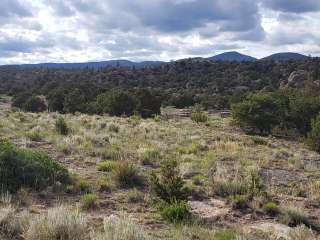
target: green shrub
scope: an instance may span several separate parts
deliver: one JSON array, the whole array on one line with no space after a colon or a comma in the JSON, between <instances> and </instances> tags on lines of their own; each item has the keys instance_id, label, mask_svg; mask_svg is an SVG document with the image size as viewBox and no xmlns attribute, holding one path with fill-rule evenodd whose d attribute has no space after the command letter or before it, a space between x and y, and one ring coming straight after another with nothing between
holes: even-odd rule
<instances>
[{"instance_id":1,"label":"green shrub","mask_svg":"<svg viewBox=\"0 0 320 240\"><path fill-rule=\"evenodd\" d=\"M137 169L134 165L126 162L120 162L113 170L113 174L115 181L118 185L119 187L126 188L131 188L136 186L140 186L144 184L144 180Z\"/></svg>"},{"instance_id":2,"label":"green shrub","mask_svg":"<svg viewBox=\"0 0 320 240\"><path fill-rule=\"evenodd\" d=\"M160 212L161 216L166 220L170 222L175 223L181 222L190 219L189 206L185 201L174 201L169 204L165 204L165 205L161 207Z\"/></svg>"},{"instance_id":3,"label":"green shrub","mask_svg":"<svg viewBox=\"0 0 320 240\"><path fill-rule=\"evenodd\" d=\"M97 206L97 202L98 198L95 194L86 194L81 197L81 207L84 209L92 209L96 207Z\"/></svg>"},{"instance_id":4,"label":"green shrub","mask_svg":"<svg viewBox=\"0 0 320 240\"><path fill-rule=\"evenodd\" d=\"M12 106L18 108L23 109L24 104L28 101L29 97L30 99L32 95L30 93L24 92L22 92L14 96L13 97L12 102Z\"/></svg>"},{"instance_id":5,"label":"green shrub","mask_svg":"<svg viewBox=\"0 0 320 240\"><path fill-rule=\"evenodd\" d=\"M32 96L27 100L23 106L23 110L30 112L42 112L46 110L46 105L43 99L39 98L41 97Z\"/></svg>"},{"instance_id":6,"label":"green shrub","mask_svg":"<svg viewBox=\"0 0 320 240\"><path fill-rule=\"evenodd\" d=\"M65 96L63 105L64 107L63 111L67 113L83 112L86 108L86 101L85 96L82 92L82 91L77 88L76 88L66 94Z\"/></svg>"},{"instance_id":7,"label":"green shrub","mask_svg":"<svg viewBox=\"0 0 320 240\"><path fill-rule=\"evenodd\" d=\"M279 214L280 211L278 205L276 203L272 202L266 202L268 203L264 204L263 208L266 213L272 216L276 216L275 215Z\"/></svg>"},{"instance_id":8,"label":"green shrub","mask_svg":"<svg viewBox=\"0 0 320 240\"><path fill-rule=\"evenodd\" d=\"M98 170L100 171L107 172L111 172L117 165L117 163L113 161L104 161L99 163L98 164Z\"/></svg>"},{"instance_id":9,"label":"green shrub","mask_svg":"<svg viewBox=\"0 0 320 240\"><path fill-rule=\"evenodd\" d=\"M160 98L156 96L148 90L144 89L141 89L135 92L135 97L137 98L138 102L136 109L139 114L140 114L142 118L149 118L154 116L160 114L161 100Z\"/></svg>"},{"instance_id":10,"label":"green shrub","mask_svg":"<svg viewBox=\"0 0 320 240\"><path fill-rule=\"evenodd\" d=\"M99 95L97 99L97 103L98 109L100 113L107 113L113 116L119 116L124 115L129 116L133 115L135 110L136 110L138 100L131 94L127 92L120 90L113 90L106 93Z\"/></svg>"},{"instance_id":11,"label":"green shrub","mask_svg":"<svg viewBox=\"0 0 320 240\"><path fill-rule=\"evenodd\" d=\"M161 169L161 175L159 178L156 174L152 174L151 179L151 186L152 190L156 195L160 199L168 203L179 201L187 201L190 191L186 186L185 188L185 183L180 175L177 162L178 161L172 160L170 161L166 161L162 164Z\"/></svg>"},{"instance_id":12,"label":"green shrub","mask_svg":"<svg viewBox=\"0 0 320 240\"><path fill-rule=\"evenodd\" d=\"M62 90L53 90L48 94L47 98L48 104L48 110L51 112L58 112L63 113L64 105L64 94Z\"/></svg>"},{"instance_id":13,"label":"green shrub","mask_svg":"<svg viewBox=\"0 0 320 240\"><path fill-rule=\"evenodd\" d=\"M319 114L320 110L320 96L313 96L305 92L296 90L288 94L290 99L289 104L289 109L287 121L291 125L297 129L299 133L305 136L311 129L311 120L315 118Z\"/></svg>"},{"instance_id":14,"label":"green shrub","mask_svg":"<svg viewBox=\"0 0 320 240\"><path fill-rule=\"evenodd\" d=\"M311 121L311 130L308 134L307 140L307 144L314 150L318 152L320 152L320 113L316 118Z\"/></svg>"},{"instance_id":15,"label":"green shrub","mask_svg":"<svg viewBox=\"0 0 320 240\"><path fill-rule=\"evenodd\" d=\"M18 148L6 141L0 141L0 177L1 189L5 191L15 192L22 187L33 188L31 189L39 190L53 184L57 181L64 183L68 182L69 178L67 169L52 160L46 155L36 151L21 149Z\"/></svg>"},{"instance_id":16,"label":"green shrub","mask_svg":"<svg viewBox=\"0 0 320 240\"><path fill-rule=\"evenodd\" d=\"M236 123L241 127L245 129L249 128L249 129L254 131L258 130L260 134L271 133L271 130L276 126L280 124L284 117L286 103L285 98L275 93L259 93L251 95L243 102L232 105L232 116Z\"/></svg>"},{"instance_id":17,"label":"green shrub","mask_svg":"<svg viewBox=\"0 0 320 240\"><path fill-rule=\"evenodd\" d=\"M196 122L197 123L204 123L208 122L209 118L207 114L202 112L194 112L196 113L192 113L191 117L192 121Z\"/></svg>"},{"instance_id":18,"label":"green shrub","mask_svg":"<svg viewBox=\"0 0 320 240\"><path fill-rule=\"evenodd\" d=\"M68 135L70 131L70 130L64 118L62 117L60 117L56 120L55 125L56 132L62 135Z\"/></svg>"}]
</instances>

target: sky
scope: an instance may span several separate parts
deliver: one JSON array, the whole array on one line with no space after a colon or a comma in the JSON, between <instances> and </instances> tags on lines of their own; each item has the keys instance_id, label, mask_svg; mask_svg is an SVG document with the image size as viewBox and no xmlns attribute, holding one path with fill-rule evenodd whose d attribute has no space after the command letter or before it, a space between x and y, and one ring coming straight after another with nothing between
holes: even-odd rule
<instances>
[{"instance_id":1,"label":"sky","mask_svg":"<svg viewBox=\"0 0 320 240\"><path fill-rule=\"evenodd\" d=\"M228 51L238 51L259 58L278 52L292 51L314 56L320 56L320 0L0 0L0 64L10 64L52 62L76 62L99 61L115 59L126 59L134 61L157 60L167 61L191 57L207 57Z\"/></svg>"}]
</instances>

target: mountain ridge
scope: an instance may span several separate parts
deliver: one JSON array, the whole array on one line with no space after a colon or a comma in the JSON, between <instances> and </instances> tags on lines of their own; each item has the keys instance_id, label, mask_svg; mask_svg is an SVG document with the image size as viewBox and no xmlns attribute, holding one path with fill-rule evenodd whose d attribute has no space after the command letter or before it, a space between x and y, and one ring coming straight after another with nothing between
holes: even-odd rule
<instances>
[{"instance_id":1,"label":"mountain ridge","mask_svg":"<svg viewBox=\"0 0 320 240\"><path fill-rule=\"evenodd\" d=\"M57 69L61 68L66 69L79 69L90 68L95 69L107 67L150 67L157 66L170 63L171 62L159 61L148 61L136 62L128 60L122 59L117 60L99 61L88 62L70 63L51 63L23 64L0 65L0 67L8 67L29 69L30 68L44 68ZM282 52L273 54L260 59L255 58L251 56L240 53L236 51L231 51L215 55L207 58L197 57L190 59L199 59L213 61L235 61L239 62L248 61L252 62L255 61L279 61L300 60L304 60L309 57L300 53L290 52Z\"/></svg>"}]
</instances>

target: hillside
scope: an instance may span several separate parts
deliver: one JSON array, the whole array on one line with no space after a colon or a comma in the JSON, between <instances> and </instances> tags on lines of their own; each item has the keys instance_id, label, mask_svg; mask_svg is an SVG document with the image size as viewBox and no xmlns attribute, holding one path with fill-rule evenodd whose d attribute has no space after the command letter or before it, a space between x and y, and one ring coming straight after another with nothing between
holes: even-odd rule
<instances>
[{"instance_id":1,"label":"hillside","mask_svg":"<svg viewBox=\"0 0 320 240\"><path fill-rule=\"evenodd\" d=\"M226 53L219 54L209 58L206 58L213 61L239 61L237 62L246 61L256 61L257 59L253 57L236 52L224 52Z\"/></svg>"},{"instance_id":2,"label":"hillside","mask_svg":"<svg viewBox=\"0 0 320 240\"><path fill-rule=\"evenodd\" d=\"M9 68L32 69L83 69L87 68L92 69L99 69L109 67L135 67L139 68L161 66L159 65L169 64L169 62L161 61L148 61L136 62L125 60L117 59L119 60L114 60L95 62L71 63L50 63L28 64L6 65L0 66L0 68ZM238 52L233 51L223 53L207 58L195 57L191 59L196 60L201 60L222 61L251 62L259 60L251 56L245 55ZM281 61L287 61L291 60L296 61L301 60L305 60L309 57L301 54L288 52L289 53L277 53L260 59L260 61L268 60ZM177 62L184 61L181 59L175 61Z\"/></svg>"},{"instance_id":3,"label":"hillside","mask_svg":"<svg viewBox=\"0 0 320 240\"><path fill-rule=\"evenodd\" d=\"M308 57L304 55L297 53L287 52L283 52L285 53L277 53L266 57L259 60L263 60L270 61L270 60L277 61L284 61L295 60L297 61L302 60L306 60Z\"/></svg>"},{"instance_id":4,"label":"hillside","mask_svg":"<svg viewBox=\"0 0 320 240\"><path fill-rule=\"evenodd\" d=\"M108 67L148 67L157 66L165 63L166 62L156 61L132 62L133 61L123 60L111 60L109 61L94 62L80 63L48 63L32 64L10 65L6 66L6 67L26 69L42 69L40 68L49 69L83 69L87 68L92 69L98 69Z\"/></svg>"},{"instance_id":5,"label":"hillside","mask_svg":"<svg viewBox=\"0 0 320 240\"><path fill-rule=\"evenodd\" d=\"M117 216L126 220L131 219L135 225L129 225L142 235L147 234L152 240L161 239L176 240L209 239L218 236L241 236L245 239L271 240L281 236L292 236L292 240L298 239L302 236L306 239L316 239L306 227L288 227L290 219L280 219L263 208L265 193L269 201L273 200L281 211L297 211L302 217L306 216L315 224L320 224L319 200L320 196L316 189L320 180L319 154L309 151L301 142L269 137L259 137L246 135L240 130L231 125L229 118L222 118L218 115L211 115L207 124L198 124L187 118L166 118L173 109L164 109L163 116L158 119L120 118L80 114L76 115L64 115L67 124L73 131L65 136L58 134L55 129L55 120L60 116L56 113L40 113L36 114L12 111L10 107L10 98L2 97L0 108L0 137L9 139L20 147L42 151L73 173L80 185L70 185L65 189L58 185L40 192L24 189L12 198L11 204L18 204L16 217L22 215L29 220L49 214L61 214L71 208L80 208L82 221L74 224L82 229L92 229L84 232L80 239L89 239L87 233L97 234L104 218L109 221L105 216ZM151 172L159 172L161 162L172 158L177 159L183 179L192 190L189 200L192 216L198 219L199 223L184 227L173 225L164 220L157 211L152 202L149 183L128 188L119 186L114 167L124 161L132 164L139 174L148 178ZM249 206L243 206L240 199L237 206L228 187L237 186L252 173L258 173L264 186L263 193L249 202ZM84 207L83 196L88 192L95 197L93 207ZM0 213L14 211L1 204ZM52 207L61 202L65 208L59 209ZM128 225L123 225L117 231L121 231ZM232 230L224 230L225 226Z\"/></svg>"},{"instance_id":6,"label":"hillside","mask_svg":"<svg viewBox=\"0 0 320 240\"><path fill-rule=\"evenodd\" d=\"M294 71L303 70L308 72L312 81L320 80L320 58L314 58L301 61L262 61L248 62L212 61L200 59L187 59L158 66L141 68L123 67L113 67L98 69L25 69L10 67L4 67L0 68L0 93L18 94L20 92L25 92L39 94L47 96L52 92L57 91L69 92L77 87L81 92L89 101L103 91L114 88L120 88L130 90L142 88L149 88L166 101L169 105L184 99L189 99L191 104L204 101L209 97L217 96L222 98L251 91L270 90L275 90L279 88L281 84L286 84L290 75ZM220 106L222 108L228 107L226 99L221 99ZM178 107L184 107L184 104L179 104Z\"/></svg>"}]
</instances>

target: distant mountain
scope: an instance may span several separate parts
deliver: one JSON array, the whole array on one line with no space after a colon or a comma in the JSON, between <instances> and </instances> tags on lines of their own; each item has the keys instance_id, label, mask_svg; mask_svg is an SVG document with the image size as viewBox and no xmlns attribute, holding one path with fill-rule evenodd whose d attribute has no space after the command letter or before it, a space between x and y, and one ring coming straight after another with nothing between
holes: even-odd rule
<instances>
[{"instance_id":1,"label":"distant mountain","mask_svg":"<svg viewBox=\"0 0 320 240\"><path fill-rule=\"evenodd\" d=\"M73 63L46 63L32 64L10 65L4 65L0 67L7 67L27 69L38 68L63 69L83 69L87 68L92 69L96 69L108 67L114 67L118 66L125 67L136 67L140 68L145 67L152 67L166 64L169 62L159 61L151 61L135 62L127 60L112 60L108 61L95 62ZM250 62L257 61L258 59L235 51L231 51L216 55L212 57L206 58L197 57L193 58L188 58L194 61L200 62L209 60L212 61L235 61L239 62L246 61ZM258 61L273 60L278 61L299 60L303 60L309 57L298 53L288 52L281 53L277 53L261 59ZM186 59L181 59L174 62L184 61Z\"/></svg>"},{"instance_id":2,"label":"distant mountain","mask_svg":"<svg viewBox=\"0 0 320 240\"><path fill-rule=\"evenodd\" d=\"M308 58L307 56L298 53L288 52L285 52L281 53L277 53L266 57L259 60L268 60L281 61L298 60L304 60Z\"/></svg>"},{"instance_id":3,"label":"distant mountain","mask_svg":"<svg viewBox=\"0 0 320 240\"><path fill-rule=\"evenodd\" d=\"M96 62L76 63L48 63L32 64L10 65L11 67L28 68L48 68L52 69L56 68L56 69L60 68L67 69L81 69L88 68L95 69L107 67L113 67L117 66L128 67L146 67L157 66L165 63L166 62L156 61L132 62L133 61L123 60L111 60L109 61Z\"/></svg>"},{"instance_id":4,"label":"distant mountain","mask_svg":"<svg viewBox=\"0 0 320 240\"><path fill-rule=\"evenodd\" d=\"M234 52L227 52L220 54L217 55L212 57L207 58L208 60L217 61L239 61L237 62L246 61L256 61L257 59L253 57L246 55L242 54L238 52L232 51Z\"/></svg>"}]
</instances>

